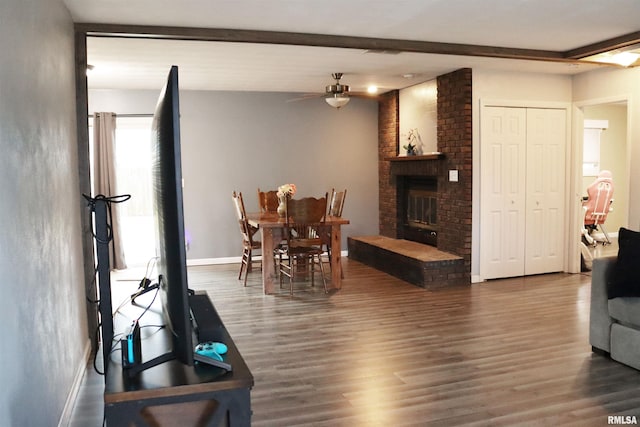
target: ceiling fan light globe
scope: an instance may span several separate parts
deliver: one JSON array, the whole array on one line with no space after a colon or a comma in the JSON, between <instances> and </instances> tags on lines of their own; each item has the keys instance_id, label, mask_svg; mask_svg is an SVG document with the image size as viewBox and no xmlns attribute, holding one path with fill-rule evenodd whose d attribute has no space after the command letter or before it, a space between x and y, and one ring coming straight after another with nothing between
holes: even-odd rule
<instances>
[{"instance_id":1,"label":"ceiling fan light globe","mask_svg":"<svg viewBox=\"0 0 640 427\"><path fill-rule=\"evenodd\" d=\"M346 105L350 100L349 96L335 94L335 95L326 97L325 100L330 106L338 109Z\"/></svg>"}]
</instances>

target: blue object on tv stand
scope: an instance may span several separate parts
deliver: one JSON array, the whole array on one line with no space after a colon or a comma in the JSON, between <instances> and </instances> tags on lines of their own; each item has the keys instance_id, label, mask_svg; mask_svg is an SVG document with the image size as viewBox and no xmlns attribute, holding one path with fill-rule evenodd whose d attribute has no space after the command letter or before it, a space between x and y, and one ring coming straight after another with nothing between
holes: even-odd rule
<instances>
[{"instance_id":1,"label":"blue object on tv stand","mask_svg":"<svg viewBox=\"0 0 640 427\"><path fill-rule=\"evenodd\" d=\"M227 347L225 344L217 342L204 342L197 345L194 350L194 360L200 362L222 368L231 372L232 368L229 363L224 362L222 355L227 352Z\"/></svg>"},{"instance_id":2,"label":"blue object on tv stand","mask_svg":"<svg viewBox=\"0 0 640 427\"><path fill-rule=\"evenodd\" d=\"M223 360L222 355L227 352L227 347L225 344L217 342L205 342L197 345L195 349L195 353L203 356L212 358L221 361Z\"/></svg>"}]
</instances>

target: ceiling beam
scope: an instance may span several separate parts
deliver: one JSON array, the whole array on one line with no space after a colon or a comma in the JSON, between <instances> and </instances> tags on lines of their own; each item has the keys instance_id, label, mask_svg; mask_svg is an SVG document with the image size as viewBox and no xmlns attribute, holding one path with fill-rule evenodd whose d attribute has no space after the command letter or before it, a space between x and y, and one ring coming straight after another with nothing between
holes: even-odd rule
<instances>
[{"instance_id":1,"label":"ceiling beam","mask_svg":"<svg viewBox=\"0 0 640 427\"><path fill-rule=\"evenodd\" d=\"M555 61L567 61L562 52L543 50L464 44L408 40L316 34L285 32L228 29L125 25L75 23L76 31L85 32L87 36L106 37L148 38L158 39L206 41L275 44L357 49L390 52L404 52L517 59Z\"/></svg>"},{"instance_id":2,"label":"ceiling beam","mask_svg":"<svg viewBox=\"0 0 640 427\"><path fill-rule=\"evenodd\" d=\"M640 43L640 32L635 32L563 52L556 51L467 44L422 41L303 33L231 29L132 25L85 23L75 23L76 31L84 33L88 36L101 37L144 38L167 40L185 40L289 45L356 49L396 53L405 52L448 55L468 56L561 62L575 62L580 58Z\"/></svg>"},{"instance_id":3,"label":"ceiling beam","mask_svg":"<svg viewBox=\"0 0 640 427\"><path fill-rule=\"evenodd\" d=\"M623 48L629 46L640 43L640 32L634 32L621 36L588 45L564 52L564 57L570 59L578 59L617 49Z\"/></svg>"}]
</instances>

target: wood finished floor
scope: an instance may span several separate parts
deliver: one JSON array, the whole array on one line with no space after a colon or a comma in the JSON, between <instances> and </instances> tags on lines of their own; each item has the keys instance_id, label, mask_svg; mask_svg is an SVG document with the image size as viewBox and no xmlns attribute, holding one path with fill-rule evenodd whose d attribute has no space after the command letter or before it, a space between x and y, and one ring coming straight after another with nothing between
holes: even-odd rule
<instances>
[{"instance_id":1,"label":"wood finished floor","mask_svg":"<svg viewBox=\"0 0 640 427\"><path fill-rule=\"evenodd\" d=\"M320 285L313 289L301 282L292 298L284 288L279 295L263 296L258 271L250 275L246 289L236 280L237 265L191 267L189 271L190 287L208 292L256 379L252 392L253 426L520 426L605 426L609 415L640 415L640 372L592 353L588 341L590 275L555 274L491 281L466 287L426 291L351 260L344 259L345 277L342 290L325 296ZM70 425L88 427L102 425L102 378L88 370Z\"/></svg>"}]
</instances>

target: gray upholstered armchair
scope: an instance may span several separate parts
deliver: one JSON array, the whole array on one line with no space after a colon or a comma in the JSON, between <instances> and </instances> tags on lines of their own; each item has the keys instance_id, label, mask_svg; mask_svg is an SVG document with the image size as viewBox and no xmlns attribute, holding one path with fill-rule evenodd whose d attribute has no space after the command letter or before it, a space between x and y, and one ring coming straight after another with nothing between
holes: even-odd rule
<instances>
[{"instance_id":1,"label":"gray upholstered armchair","mask_svg":"<svg viewBox=\"0 0 640 427\"><path fill-rule=\"evenodd\" d=\"M624 297L608 298L607 283L611 281L616 267L617 256L598 258L593 260L591 291L590 320L590 329L589 340L593 351L609 355L612 359L640 370L640 297Z\"/></svg>"}]
</instances>

